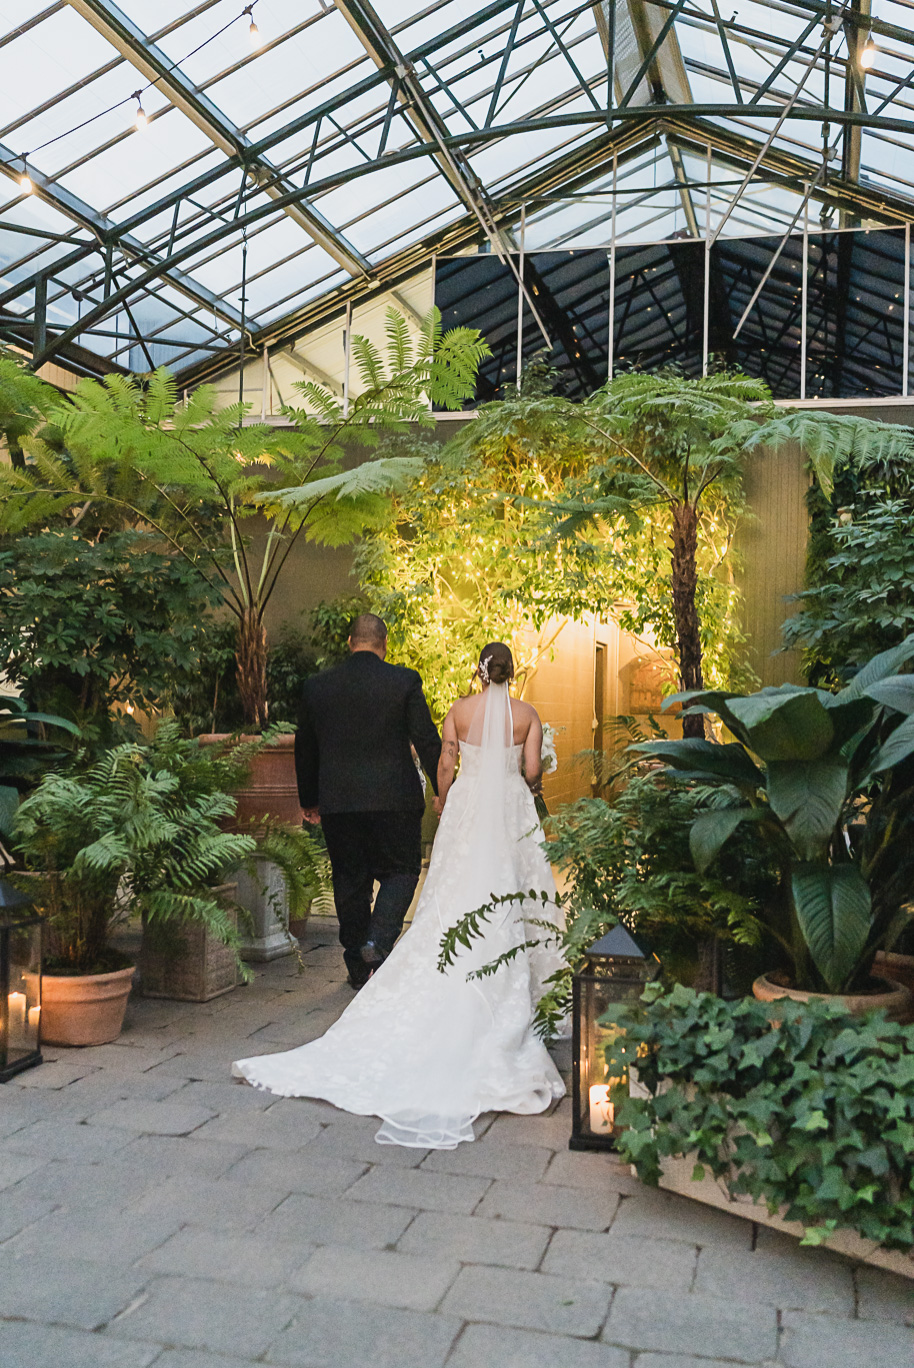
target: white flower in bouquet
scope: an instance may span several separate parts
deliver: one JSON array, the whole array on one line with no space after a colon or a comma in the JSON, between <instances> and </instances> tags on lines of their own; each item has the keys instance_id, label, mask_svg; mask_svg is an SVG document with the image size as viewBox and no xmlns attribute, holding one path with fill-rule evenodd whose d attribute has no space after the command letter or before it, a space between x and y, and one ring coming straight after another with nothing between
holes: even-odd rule
<instances>
[{"instance_id":1,"label":"white flower in bouquet","mask_svg":"<svg viewBox=\"0 0 914 1368\"><path fill-rule=\"evenodd\" d=\"M557 731L549 724L544 722L541 755L543 773L552 773L557 767L557 756L555 739Z\"/></svg>"}]
</instances>

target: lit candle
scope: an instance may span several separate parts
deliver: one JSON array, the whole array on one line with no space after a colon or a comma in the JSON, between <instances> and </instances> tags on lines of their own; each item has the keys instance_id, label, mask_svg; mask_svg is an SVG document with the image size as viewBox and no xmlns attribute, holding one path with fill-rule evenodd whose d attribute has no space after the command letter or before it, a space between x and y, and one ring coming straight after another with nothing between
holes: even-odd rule
<instances>
[{"instance_id":1,"label":"lit candle","mask_svg":"<svg viewBox=\"0 0 914 1368\"><path fill-rule=\"evenodd\" d=\"M28 1009L28 1024L31 1032L37 1032L39 1027L41 1010L40 1006L34 1006Z\"/></svg>"},{"instance_id":2,"label":"lit candle","mask_svg":"<svg viewBox=\"0 0 914 1368\"><path fill-rule=\"evenodd\" d=\"M26 994L22 992L13 992L8 995L8 1013L10 1038L24 1036L26 1020Z\"/></svg>"},{"instance_id":3,"label":"lit candle","mask_svg":"<svg viewBox=\"0 0 914 1368\"><path fill-rule=\"evenodd\" d=\"M589 1094L589 1114L590 1130L595 1133L612 1129L614 1122L614 1106L610 1099L610 1086L606 1084L590 1085Z\"/></svg>"}]
</instances>

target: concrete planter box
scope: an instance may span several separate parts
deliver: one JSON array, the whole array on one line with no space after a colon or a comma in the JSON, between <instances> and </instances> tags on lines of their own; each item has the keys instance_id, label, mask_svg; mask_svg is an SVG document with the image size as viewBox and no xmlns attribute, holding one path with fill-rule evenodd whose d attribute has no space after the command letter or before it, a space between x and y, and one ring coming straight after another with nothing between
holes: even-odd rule
<instances>
[{"instance_id":1,"label":"concrete planter box","mask_svg":"<svg viewBox=\"0 0 914 1368\"><path fill-rule=\"evenodd\" d=\"M144 921L139 965L141 990L144 996L183 1001L206 1002L234 989L239 982L238 969L234 953L200 924L151 926ZM213 893L225 902L234 903L236 899L236 884L232 882L213 889ZM237 926L237 912L231 912L231 920Z\"/></svg>"},{"instance_id":2,"label":"concrete planter box","mask_svg":"<svg viewBox=\"0 0 914 1368\"><path fill-rule=\"evenodd\" d=\"M253 878L246 870L238 870L233 877L237 882L236 902L248 913L247 925L242 925L241 955L244 960L252 962L264 962L292 954L296 945L287 932L288 920L288 902L284 879L278 866L266 859L256 859L255 864L256 873Z\"/></svg>"},{"instance_id":3,"label":"concrete planter box","mask_svg":"<svg viewBox=\"0 0 914 1368\"><path fill-rule=\"evenodd\" d=\"M787 1221L777 1214L770 1215L767 1206L755 1202L748 1196L731 1197L722 1181L708 1174L698 1182L691 1177L696 1161L694 1156L666 1159L660 1187L739 1217L753 1221L799 1239L803 1237L804 1229L800 1223ZM855 1260L914 1280L914 1255L885 1249L849 1230L837 1230L830 1236L824 1247Z\"/></svg>"}]
</instances>

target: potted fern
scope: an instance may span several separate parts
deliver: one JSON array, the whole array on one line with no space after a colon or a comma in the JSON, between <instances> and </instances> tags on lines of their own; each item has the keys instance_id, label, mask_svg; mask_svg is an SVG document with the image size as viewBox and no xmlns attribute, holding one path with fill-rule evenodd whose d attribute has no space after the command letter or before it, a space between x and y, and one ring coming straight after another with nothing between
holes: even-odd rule
<instances>
[{"instance_id":1,"label":"potted fern","mask_svg":"<svg viewBox=\"0 0 914 1368\"><path fill-rule=\"evenodd\" d=\"M247 975L241 960L260 957L251 953L250 906L262 906L269 913L276 942L282 953L296 952L297 944L290 931L290 918L304 924L312 901L328 888L327 858L318 836L299 825L286 824L269 815L240 820L232 790L238 788L250 759L270 736L225 747L210 747L183 737L176 722L162 723L146 752L145 762L152 771L171 776L177 783L168 800L169 817L192 832L194 818L203 803L217 802L220 823L249 844L238 868L223 871L227 884L207 889L206 880L214 873L200 860L204 853L178 841L140 852L132 865L130 884L134 902L144 916L139 976L143 995L203 1002L232 988ZM213 924L208 916L195 914L194 897L226 901L237 900L244 909L239 929L236 910L227 907L230 928ZM175 903L175 893L182 888L189 899L183 917Z\"/></svg>"},{"instance_id":2,"label":"potted fern","mask_svg":"<svg viewBox=\"0 0 914 1368\"><path fill-rule=\"evenodd\" d=\"M120 1033L135 967L110 941L114 926L136 909L154 924L200 924L229 945L238 938L233 916L210 885L222 883L225 874L251 855L257 844L251 836L223 831L220 824L234 814L234 802L226 793L180 793L180 778L166 768L157 768L145 747L126 743L107 752L96 762L65 774L49 774L17 810L13 846L30 876L31 896L47 920L43 968L42 1040L59 1045L91 1045L113 1040Z\"/></svg>"}]
</instances>

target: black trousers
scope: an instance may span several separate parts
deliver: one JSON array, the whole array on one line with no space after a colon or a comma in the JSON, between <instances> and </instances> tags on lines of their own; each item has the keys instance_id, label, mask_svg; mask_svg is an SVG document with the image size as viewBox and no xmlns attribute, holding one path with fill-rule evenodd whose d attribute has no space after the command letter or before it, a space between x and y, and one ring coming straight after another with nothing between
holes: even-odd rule
<instances>
[{"instance_id":1,"label":"black trousers","mask_svg":"<svg viewBox=\"0 0 914 1368\"><path fill-rule=\"evenodd\" d=\"M421 810L334 813L322 814L321 823L331 864L336 911L340 928L339 936L347 968L357 976L365 969L359 952L369 939L385 957L394 946L413 897L421 869ZM380 886L372 909L373 886L376 880Z\"/></svg>"}]
</instances>

